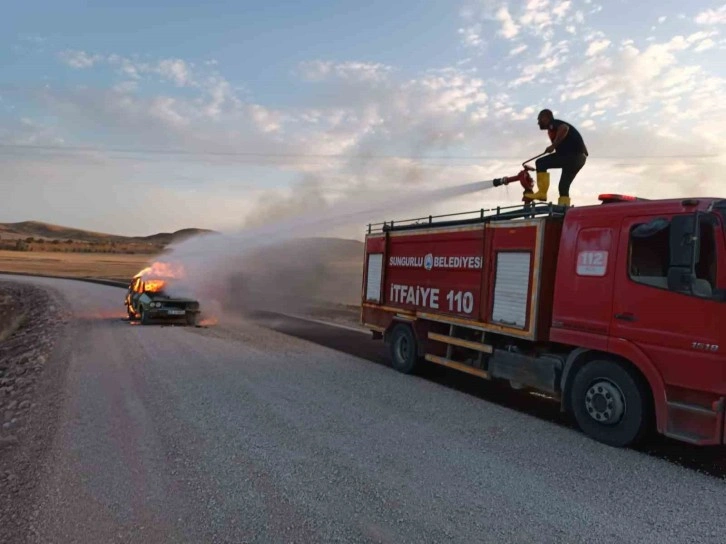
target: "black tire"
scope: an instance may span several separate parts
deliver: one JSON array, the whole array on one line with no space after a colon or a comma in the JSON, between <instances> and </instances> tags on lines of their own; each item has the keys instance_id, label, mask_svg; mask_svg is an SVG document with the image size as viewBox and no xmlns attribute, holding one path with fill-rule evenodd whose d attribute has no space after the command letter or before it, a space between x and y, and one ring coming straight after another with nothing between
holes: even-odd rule
<instances>
[{"instance_id":1,"label":"black tire","mask_svg":"<svg viewBox=\"0 0 726 544\"><path fill-rule=\"evenodd\" d=\"M141 307L140 310L140 319L141 325L147 325L149 324L150 320L147 313L145 312L143 307Z\"/></svg>"},{"instance_id":2,"label":"black tire","mask_svg":"<svg viewBox=\"0 0 726 544\"><path fill-rule=\"evenodd\" d=\"M197 314L193 313L187 313L186 316L186 324L189 326L196 326L197 324Z\"/></svg>"},{"instance_id":3,"label":"black tire","mask_svg":"<svg viewBox=\"0 0 726 544\"><path fill-rule=\"evenodd\" d=\"M588 363L576 373L570 394L572 410L578 425L585 434L598 441L614 447L625 447L636 443L642 438L650 423L651 409L647 387L634 371L614 361L604 360L596 360Z\"/></svg>"},{"instance_id":4,"label":"black tire","mask_svg":"<svg viewBox=\"0 0 726 544\"><path fill-rule=\"evenodd\" d=\"M397 324L392 331L390 337L389 349L393 368L405 374L411 374L416 371L419 365L419 358L417 354L417 344L415 336L410 326L403 324Z\"/></svg>"}]
</instances>

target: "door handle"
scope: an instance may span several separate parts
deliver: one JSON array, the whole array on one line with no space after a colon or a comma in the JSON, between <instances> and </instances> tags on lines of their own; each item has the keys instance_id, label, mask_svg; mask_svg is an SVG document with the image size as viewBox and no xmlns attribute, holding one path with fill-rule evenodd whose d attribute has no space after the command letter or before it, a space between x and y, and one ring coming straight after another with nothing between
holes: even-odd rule
<instances>
[{"instance_id":1,"label":"door handle","mask_svg":"<svg viewBox=\"0 0 726 544\"><path fill-rule=\"evenodd\" d=\"M631 312L627 312L625 313L619 313L614 316L616 319L626 321L632 322L637 321L637 319L634 314L630 313Z\"/></svg>"}]
</instances>

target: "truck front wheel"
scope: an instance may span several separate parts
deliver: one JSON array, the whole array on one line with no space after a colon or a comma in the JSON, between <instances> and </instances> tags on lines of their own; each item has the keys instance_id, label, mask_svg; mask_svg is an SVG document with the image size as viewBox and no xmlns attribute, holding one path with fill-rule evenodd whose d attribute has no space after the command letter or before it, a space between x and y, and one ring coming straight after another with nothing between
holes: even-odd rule
<instances>
[{"instance_id":1,"label":"truck front wheel","mask_svg":"<svg viewBox=\"0 0 726 544\"><path fill-rule=\"evenodd\" d=\"M613 361L597 360L586 364L575 376L571 392L571 404L574 416L581 430L594 439L606 444L617 447L625 447L638 441L643 435L649 420L649 410L648 397L644 386L634 371Z\"/></svg>"},{"instance_id":2,"label":"truck front wheel","mask_svg":"<svg viewBox=\"0 0 726 544\"><path fill-rule=\"evenodd\" d=\"M410 374L414 372L418 366L419 358L417 354L417 346L416 339L411 329L408 325L400 324L394 327L391 333L389 345L393 368L405 374Z\"/></svg>"}]
</instances>

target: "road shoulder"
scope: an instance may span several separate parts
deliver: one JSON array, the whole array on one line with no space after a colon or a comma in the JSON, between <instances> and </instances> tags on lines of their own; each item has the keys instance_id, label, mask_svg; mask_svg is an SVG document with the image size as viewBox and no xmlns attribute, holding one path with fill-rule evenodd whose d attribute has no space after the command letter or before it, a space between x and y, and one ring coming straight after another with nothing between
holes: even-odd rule
<instances>
[{"instance_id":1,"label":"road shoulder","mask_svg":"<svg viewBox=\"0 0 726 544\"><path fill-rule=\"evenodd\" d=\"M0 542L24 542L28 531L40 467L51 444L55 433L61 400L62 386L68 361L65 352L67 348L66 332L70 322L70 315L60 294L54 290L0 279Z\"/></svg>"}]
</instances>

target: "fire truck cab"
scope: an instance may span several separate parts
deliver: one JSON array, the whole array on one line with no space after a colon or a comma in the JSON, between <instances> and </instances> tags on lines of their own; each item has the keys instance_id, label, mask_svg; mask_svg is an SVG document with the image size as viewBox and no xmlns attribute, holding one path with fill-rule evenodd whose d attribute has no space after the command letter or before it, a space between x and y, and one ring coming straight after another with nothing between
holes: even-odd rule
<instances>
[{"instance_id":1,"label":"fire truck cab","mask_svg":"<svg viewBox=\"0 0 726 544\"><path fill-rule=\"evenodd\" d=\"M393 368L409 374L425 362L444 365L481 378L506 380L515 388L524 388L556 398L588 436L614 446L627 446L639 440L650 428L675 439L699 445L723 444L726 389L726 331L720 324L726 321L726 200L713 198L649 200L619 195L600 195L601 205L569 208L547 205L478 210L473 217L462 214L369 225L366 237L362 292L361 323L389 345Z\"/></svg>"}]
</instances>

